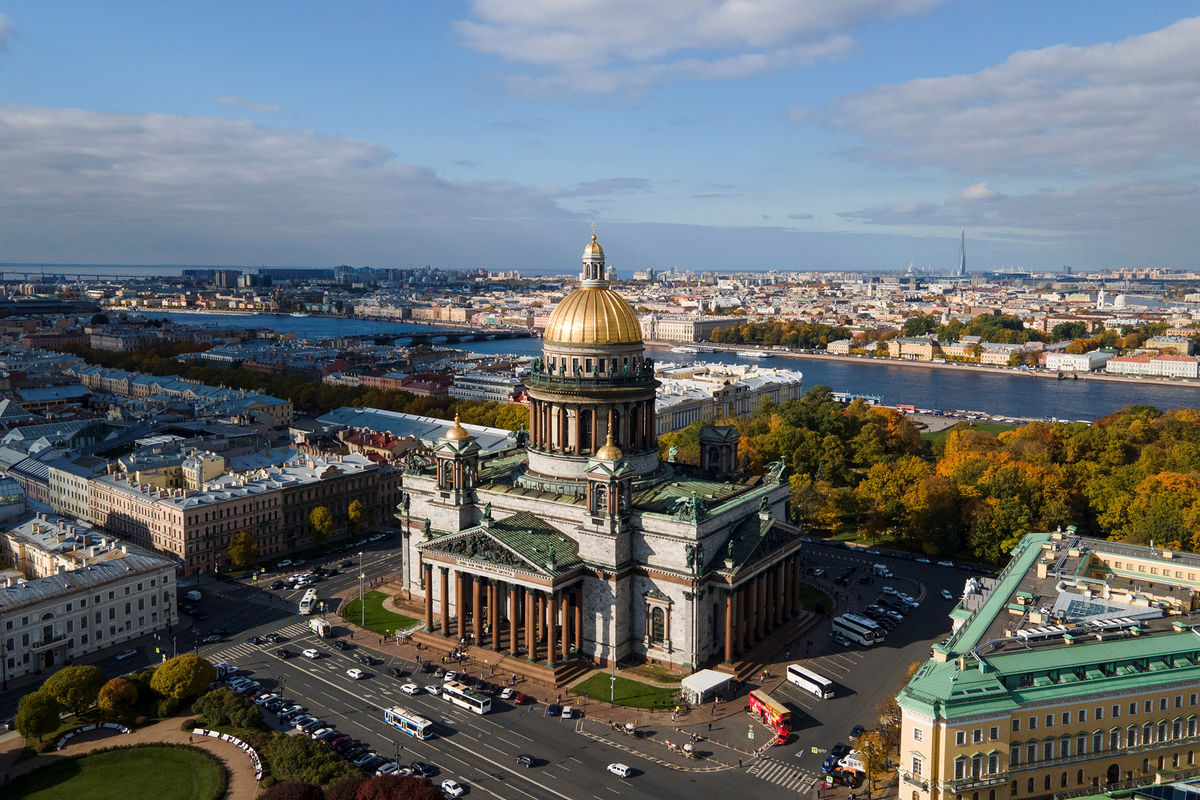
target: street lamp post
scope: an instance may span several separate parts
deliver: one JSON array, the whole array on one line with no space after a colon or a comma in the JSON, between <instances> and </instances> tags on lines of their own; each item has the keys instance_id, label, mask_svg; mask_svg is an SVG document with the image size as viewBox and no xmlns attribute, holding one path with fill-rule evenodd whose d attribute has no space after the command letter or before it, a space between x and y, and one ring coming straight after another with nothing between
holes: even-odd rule
<instances>
[{"instance_id":1,"label":"street lamp post","mask_svg":"<svg viewBox=\"0 0 1200 800\"><path fill-rule=\"evenodd\" d=\"M279 686L279 695L281 699L284 697L284 693L286 681L286 676L281 674L278 680Z\"/></svg>"},{"instance_id":2,"label":"street lamp post","mask_svg":"<svg viewBox=\"0 0 1200 800\"><path fill-rule=\"evenodd\" d=\"M360 589L360 608L361 614L360 627L365 628L365 611L364 588L364 582L365 574L363 570L363 552L359 551L360 563L359 577Z\"/></svg>"}]
</instances>

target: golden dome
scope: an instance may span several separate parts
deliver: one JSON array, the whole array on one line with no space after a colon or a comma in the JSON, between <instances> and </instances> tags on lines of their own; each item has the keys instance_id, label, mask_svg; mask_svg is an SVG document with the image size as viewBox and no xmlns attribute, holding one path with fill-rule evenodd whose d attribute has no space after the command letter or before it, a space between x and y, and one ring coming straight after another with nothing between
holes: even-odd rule
<instances>
[{"instance_id":1,"label":"golden dome","mask_svg":"<svg viewBox=\"0 0 1200 800\"><path fill-rule=\"evenodd\" d=\"M595 455L596 459L611 461L615 461L623 458L623 452L613 442L611 430L607 435L606 444L599 448Z\"/></svg>"},{"instance_id":2,"label":"golden dome","mask_svg":"<svg viewBox=\"0 0 1200 800\"><path fill-rule=\"evenodd\" d=\"M583 287L575 290L560 302L551 315L544 333L545 342L581 345L604 344L633 344L642 342L642 333L637 315L631 305L618 293L607 287Z\"/></svg>"},{"instance_id":3,"label":"golden dome","mask_svg":"<svg viewBox=\"0 0 1200 800\"><path fill-rule=\"evenodd\" d=\"M461 425L458 414L456 413L453 427L448 430L444 437L446 440L460 440L470 438L471 434Z\"/></svg>"},{"instance_id":4,"label":"golden dome","mask_svg":"<svg viewBox=\"0 0 1200 800\"><path fill-rule=\"evenodd\" d=\"M586 245L582 257L586 259L595 256L604 257L604 252L602 247L596 239L595 233L593 232L591 241Z\"/></svg>"}]
</instances>

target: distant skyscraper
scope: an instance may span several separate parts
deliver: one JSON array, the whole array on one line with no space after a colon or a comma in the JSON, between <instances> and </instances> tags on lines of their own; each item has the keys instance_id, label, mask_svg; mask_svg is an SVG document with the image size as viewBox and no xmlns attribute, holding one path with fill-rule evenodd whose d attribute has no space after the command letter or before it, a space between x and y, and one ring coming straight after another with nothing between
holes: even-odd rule
<instances>
[{"instance_id":1,"label":"distant skyscraper","mask_svg":"<svg viewBox=\"0 0 1200 800\"><path fill-rule=\"evenodd\" d=\"M957 276L962 277L966 276L965 243L965 227L961 234L960 242L959 263L957 272Z\"/></svg>"}]
</instances>

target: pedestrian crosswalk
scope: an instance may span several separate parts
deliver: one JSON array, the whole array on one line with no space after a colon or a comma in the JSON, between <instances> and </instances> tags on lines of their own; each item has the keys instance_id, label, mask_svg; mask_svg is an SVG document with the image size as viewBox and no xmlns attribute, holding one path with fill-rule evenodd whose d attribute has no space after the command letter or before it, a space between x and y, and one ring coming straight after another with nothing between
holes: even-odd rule
<instances>
[{"instance_id":1,"label":"pedestrian crosswalk","mask_svg":"<svg viewBox=\"0 0 1200 800\"><path fill-rule=\"evenodd\" d=\"M275 646L269 645L254 645L247 642L238 642L222 646L206 657L211 661L232 663L268 653L273 653ZM273 631L288 639L286 644L297 638L310 633L307 623L297 622L277 628Z\"/></svg>"},{"instance_id":2,"label":"pedestrian crosswalk","mask_svg":"<svg viewBox=\"0 0 1200 800\"><path fill-rule=\"evenodd\" d=\"M747 773L761 779L781 786L790 791L807 792L817 783L817 777L808 771L794 767L774 759L758 759L748 768Z\"/></svg>"}]
</instances>

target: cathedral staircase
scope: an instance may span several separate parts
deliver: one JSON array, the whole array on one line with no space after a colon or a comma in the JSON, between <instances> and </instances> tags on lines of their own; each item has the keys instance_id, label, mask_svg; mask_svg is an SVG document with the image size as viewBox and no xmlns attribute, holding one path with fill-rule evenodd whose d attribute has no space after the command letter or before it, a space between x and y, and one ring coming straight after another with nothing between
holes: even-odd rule
<instances>
[{"instance_id":1,"label":"cathedral staircase","mask_svg":"<svg viewBox=\"0 0 1200 800\"><path fill-rule=\"evenodd\" d=\"M802 611L793 622L766 636L758 643L729 664L719 663L713 668L718 671L733 675L740 682L755 682L763 671L774 672L773 666L786 658L788 651L795 658L800 657L804 652L803 641L805 636L823 620L824 616L808 611Z\"/></svg>"},{"instance_id":2,"label":"cathedral staircase","mask_svg":"<svg viewBox=\"0 0 1200 800\"><path fill-rule=\"evenodd\" d=\"M551 667L545 661L531 662L523 656L509 656L506 641L502 641L502 648L499 652L487 646L468 645L461 649L465 657L460 667L453 661L448 667L476 676L482 673L486 679L503 684L514 674L526 681L531 681L556 689L566 688L595 668L594 664L580 657L575 657ZM449 654L455 649L457 638L442 636L436 632L418 630L411 634L412 640L421 644L424 649L421 657L441 667L441 657ZM517 689L529 692L519 683Z\"/></svg>"}]
</instances>

